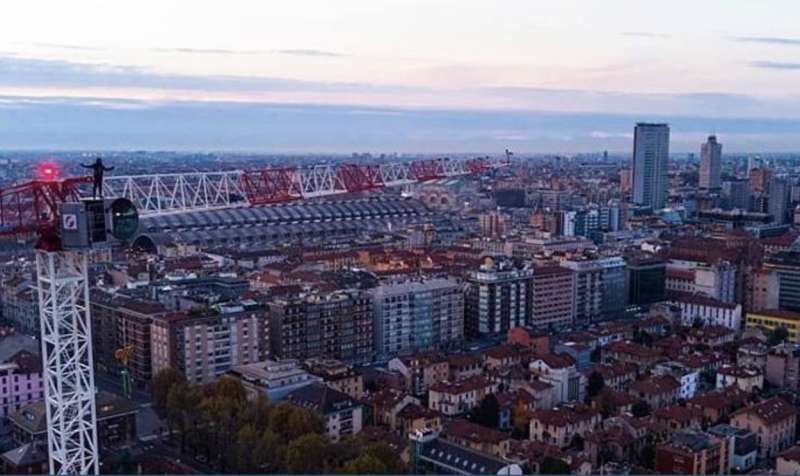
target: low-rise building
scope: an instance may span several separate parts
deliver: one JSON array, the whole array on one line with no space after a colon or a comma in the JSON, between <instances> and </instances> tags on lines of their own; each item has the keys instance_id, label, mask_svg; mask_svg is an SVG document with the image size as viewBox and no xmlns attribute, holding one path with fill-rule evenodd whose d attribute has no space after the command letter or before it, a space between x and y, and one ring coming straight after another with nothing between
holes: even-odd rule
<instances>
[{"instance_id":1,"label":"low-rise building","mask_svg":"<svg viewBox=\"0 0 800 476\"><path fill-rule=\"evenodd\" d=\"M364 384L363 375L353 369L353 367L335 359L314 358L306 360L303 364L304 368L314 375L322 379L325 384L334 389L346 394L355 399L361 399L364 395Z\"/></svg>"},{"instance_id":2,"label":"low-rise building","mask_svg":"<svg viewBox=\"0 0 800 476\"><path fill-rule=\"evenodd\" d=\"M583 404L570 404L556 407L552 409L537 410L532 413L530 423L529 432L531 440L554 445L561 448L566 448L571 444L575 436L579 435L583 438L601 425L602 418L600 413Z\"/></svg>"},{"instance_id":3,"label":"low-rise building","mask_svg":"<svg viewBox=\"0 0 800 476\"><path fill-rule=\"evenodd\" d=\"M781 452L776 459L776 473L782 475L800 475L800 445L795 445Z\"/></svg>"},{"instance_id":4,"label":"low-rise building","mask_svg":"<svg viewBox=\"0 0 800 476\"><path fill-rule=\"evenodd\" d=\"M432 384L429 389L428 402L429 408L448 416L454 416L466 413L478 405L485 396L491 393L495 393L497 388L496 384L479 375L455 382L442 381Z\"/></svg>"},{"instance_id":5,"label":"low-rise building","mask_svg":"<svg viewBox=\"0 0 800 476\"><path fill-rule=\"evenodd\" d=\"M631 363L636 365L640 372L650 369L658 362L663 360L663 357L658 350L632 342L624 341L626 342L614 342L602 348L602 359L604 363L623 362Z\"/></svg>"},{"instance_id":6,"label":"low-rise building","mask_svg":"<svg viewBox=\"0 0 800 476\"><path fill-rule=\"evenodd\" d=\"M739 410L731 415L730 424L735 427L751 431L758 435L759 458L772 458L795 442L797 411L791 404L780 398L772 398L759 403Z\"/></svg>"},{"instance_id":7,"label":"low-rise building","mask_svg":"<svg viewBox=\"0 0 800 476\"><path fill-rule=\"evenodd\" d=\"M523 474L521 465L496 456L459 445L454 442L439 437L439 433L434 430L421 430L409 435L411 442L411 464L412 472L416 474L459 474L463 475L488 474L519 475Z\"/></svg>"},{"instance_id":8,"label":"low-rise building","mask_svg":"<svg viewBox=\"0 0 800 476\"><path fill-rule=\"evenodd\" d=\"M766 357L765 380L775 387L796 390L800 389L800 345L784 343L768 350Z\"/></svg>"},{"instance_id":9,"label":"low-rise building","mask_svg":"<svg viewBox=\"0 0 800 476\"><path fill-rule=\"evenodd\" d=\"M725 440L716 437L710 434L697 431L686 431L674 434L668 442L657 445L655 459L655 471L661 474L703 475L712 474L726 474L730 473L730 468Z\"/></svg>"},{"instance_id":10,"label":"low-rise building","mask_svg":"<svg viewBox=\"0 0 800 476\"><path fill-rule=\"evenodd\" d=\"M447 358L442 354L438 352L420 352L418 353L396 357L390 360L388 364L388 369L399 372L403 377L407 391L417 396L425 395L424 394L432 384L449 380L449 363Z\"/></svg>"},{"instance_id":11,"label":"low-rise building","mask_svg":"<svg viewBox=\"0 0 800 476\"><path fill-rule=\"evenodd\" d=\"M748 393L752 393L760 390L764 388L764 375L762 371L758 369L728 365L724 365L717 369L716 378L716 387L719 388L735 385L743 391Z\"/></svg>"},{"instance_id":12,"label":"low-rise building","mask_svg":"<svg viewBox=\"0 0 800 476\"><path fill-rule=\"evenodd\" d=\"M676 403L680 395L681 385L675 378L669 375L663 376L656 376L637 381L630 386L629 393L635 397L646 402L652 409L656 409Z\"/></svg>"},{"instance_id":13,"label":"low-rise building","mask_svg":"<svg viewBox=\"0 0 800 476\"><path fill-rule=\"evenodd\" d=\"M553 386L554 403L573 401L583 401L585 397L587 378L583 373L579 372L573 359L567 355L559 354L550 354L539 356L530 362L530 370L535 378Z\"/></svg>"},{"instance_id":14,"label":"low-rise building","mask_svg":"<svg viewBox=\"0 0 800 476\"><path fill-rule=\"evenodd\" d=\"M0 360L0 435L6 434L8 430L7 425L7 418L20 408L33 402L44 401L44 384L42 363L39 355L25 350L20 350L8 357ZM5 339L0 339L0 345L12 345L10 341L6 343Z\"/></svg>"},{"instance_id":15,"label":"low-rise building","mask_svg":"<svg viewBox=\"0 0 800 476\"><path fill-rule=\"evenodd\" d=\"M506 457L509 453L510 447L512 440L510 433L506 433L501 431L476 424L461 418L456 418L446 425L445 429L442 433L443 437L461 446L499 457Z\"/></svg>"},{"instance_id":16,"label":"low-rise building","mask_svg":"<svg viewBox=\"0 0 800 476\"><path fill-rule=\"evenodd\" d=\"M694 345L704 345L710 348L714 349L722 347L724 344L733 342L736 337L736 331L728 327L716 325L710 325L699 328L691 328L686 334L687 343Z\"/></svg>"},{"instance_id":17,"label":"low-rise building","mask_svg":"<svg viewBox=\"0 0 800 476\"><path fill-rule=\"evenodd\" d=\"M748 313L746 319L746 329L763 329L768 331L772 331L778 327L782 327L786 328L788 335L787 340L792 343L800 344L800 313L792 311L784 310L769 309Z\"/></svg>"},{"instance_id":18,"label":"low-rise building","mask_svg":"<svg viewBox=\"0 0 800 476\"><path fill-rule=\"evenodd\" d=\"M297 389L315 382L321 382L320 378L303 369L295 359L287 359L283 360L267 360L250 364L234 366L227 374L239 380L245 388L249 399L252 399L263 393L272 402L280 401L288 394Z\"/></svg>"},{"instance_id":19,"label":"low-rise building","mask_svg":"<svg viewBox=\"0 0 800 476\"><path fill-rule=\"evenodd\" d=\"M333 441L338 441L343 438L357 434L361 431L363 424L363 405L347 395L331 388L321 383L313 383L293 391L286 396L286 401L296 405L316 412L324 419L327 436Z\"/></svg>"},{"instance_id":20,"label":"low-rise building","mask_svg":"<svg viewBox=\"0 0 800 476\"><path fill-rule=\"evenodd\" d=\"M589 368L583 372L587 379L595 372L599 373L603 378L605 387L619 392L623 391L627 392L629 385L637 379L638 368L635 364L624 362L615 362L610 364L596 364Z\"/></svg>"},{"instance_id":21,"label":"low-rise building","mask_svg":"<svg viewBox=\"0 0 800 476\"><path fill-rule=\"evenodd\" d=\"M766 345L759 342L752 342L740 345L737 350L736 364L741 367L750 367L760 369L765 372L768 360L768 348Z\"/></svg>"},{"instance_id":22,"label":"low-rise building","mask_svg":"<svg viewBox=\"0 0 800 476\"><path fill-rule=\"evenodd\" d=\"M136 417L139 410L134 403L129 400L108 392L100 391L95 397L98 445L102 448L107 449L119 448L130 445L136 441ZM38 401L22 407L9 417L12 424L13 444L20 446L27 444L40 444L47 448L47 421L44 401Z\"/></svg>"},{"instance_id":23,"label":"low-rise building","mask_svg":"<svg viewBox=\"0 0 800 476\"><path fill-rule=\"evenodd\" d=\"M680 387L679 398L685 399L689 399L693 397L697 391L699 379L699 371L680 362L674 361L670 361L657 364L653 370L654 375L670 375L680 382Z\"/></svg>"},{"instance_id":24,"label":"low-rise building","mask_svg":"<svg viewBox=\"0 0 800 476\"><path fill-rule=\"evenodd\" d=\"M714 390L700 394L687 401L687 406L699 409L704 412L704 422L713 424L727 418L734 412L744 407L747 403L751 395L744 392L736 386L731 386Z\"/></svg>"},{"instance_id":25,"label":"low-rise building","mask_svg":"<svg viewBox=\"0 0 800 476\"><path fill-rule=\"evenodd\" d=\"M698 320L706 325L721 326L738 331L742 329L742 308L740 304L728 303L705 296L679 293L669 299L670 304L677 306L680 311L681 324L687 327L691 326Z\"/></svg>"},{"instance_id":26,"label":"low-rise building","mask_svg":"<svg viewBox=\"0 0 800 476\"><path fill-rule=\"evenodd\" d=\"M728 458L732 472L741 473L749 470L755 466L758 453L757 435L750 431L734 427L727 424L718 424L707 429L708 433L727 440ZM779 470L779 474L786 474L780 472Z\"/></svg>"}]
</instances>

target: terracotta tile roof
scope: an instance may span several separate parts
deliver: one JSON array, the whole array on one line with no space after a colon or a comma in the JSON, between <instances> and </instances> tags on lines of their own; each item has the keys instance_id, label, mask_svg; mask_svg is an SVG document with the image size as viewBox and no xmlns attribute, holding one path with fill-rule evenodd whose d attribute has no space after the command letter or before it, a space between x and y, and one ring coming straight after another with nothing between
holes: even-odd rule
<instances>
[{"instance_id":1,"label":"terracotta tile roof","mask_svg":"<svg viewBox=\"0 0 800 476\"><path fill-rule=\"evenodd\" d=\"M490 387L492 384L485 379L482 375L477 375L455 382L436 382L429 387L429 390L449 394L460 394Z\"/></svg>"},{"instance_id":2,"label":"terracotta tile roof","mask_svg":"<svg viewBox=\"0 0 800 476\"><path fill-rule=\"evenodd\" d=\"M684 425L687 424L693 420L701 420L703 416L702 410L695 407L687 407L676 405L671 405L655 410L654 415L657 419L674 421Z\"/></svg>"},{"instance_id":3,"label":"terracotta tile roof","mask_svg":"<svg viewBox=\"0 0 800 476\"><path fill-rule=\"evenodd\" d=\"M800 445L796 445L791 447L790 447L780 453L779 453L778 457L787 460L793 461L800 464Z\"/></svg>"},{"instance_id":4,"label":"terracotta tile roof","mask_svg":"<svg viewBox=\"0 0 800 476\"><path fill-rule=\"evenodd\" d=\"M640 393L651 395L658 395L674 391L680 387L680 383L673 377L668 375L666 376L657 376L638 381L631 385L631 390Z\"/></svg>"},{"instance_id":5,"label":"terracotta tile roof","mask_svg":"<svg viewBox=\"0 0 800 476\"><path fill-rule=\"evenodd\" d=\"M660 353L658 350L628 341L622 342L613 342L606 347L607 351L622 354L632 355L641 358L652 359L660 357Z\"/></svg>"},{"instance_id":6,"label":"terracotta tile roof","mask_svg":"<svg viewBox=\"0 0 800 476\"><path fill-rule=\"evenodd\" d=\"M565 354L544 354L535 356L533 362L540 360L548 366L548 367L553 368L561 369L571 367L575 365L575 361L569 355Z\"/></svg>"},{"instance_id":7,"label":"terracotta tile roof","mask_svg":"<svg viewBox=\"0 0 800 476\"><path fill-rule=\"evenodd\" d=\"M747 399L748 395L735 386L730 386L723 389L720 389L698 395L688 400L689 404L702 408L709 408L717 410L721 410L729 407L742 405Z\"/></svg>"},{"instance_id":8,"label":"terracotta tile roof","mask_svg":"<svg viewBox=\"0 0 800 476\"><path fill-rule=\"evenodd\" d=\"M777 397L762 402L758 404L738 410L731 416L736 416L742 414L750 414L763 420L768 425L772 425L781 422L786 419L797 415L797 410L790 404L781 398Z\"/></svg>"},{"instance_id":9,"label":"terracotta tile roof","mask_svg":"<svg viewBox=\"0 0 800 476\"><path fill-rule=\"evenodd\" d=\"M576 424L589 421L599 415L598 412L583 404L576 404L572 405L566 405L550 409L537 410L532 413L532 417L545 425L562 426L569 424Z\"/></svg>"},{"instance_id":10,"label":"terracotta tile roof","mask_svg":"<svg viewBox=\"0 0 800 476\"><path fill-rule=\"evenodd\" d=\"M510 435L497 430L473 423L461 418L456 418L449 423L444 430L444 434L448 439L453 438L464 440L475 443L485 443L498 444L506 440L512 439Z\"/></svg>"}]
</instances>

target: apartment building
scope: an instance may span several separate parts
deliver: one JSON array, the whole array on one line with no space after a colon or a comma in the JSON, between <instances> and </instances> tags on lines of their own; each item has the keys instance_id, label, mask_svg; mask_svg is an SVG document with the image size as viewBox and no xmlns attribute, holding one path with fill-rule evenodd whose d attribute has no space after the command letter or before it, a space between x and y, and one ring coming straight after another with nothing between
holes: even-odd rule
<instances>
[{"instance_id":1,"label":"apartment building","mask_svg":"<svg viewBox=\"0 0 800 476\"><path fill-rule=\"evenodd\" d=\"M303 360L318 357L333 358L349 363L363 363L371 361L373 356L373 328L372 299L369 293L359 290L340 290L330 293L323 293L318 291L306 292L274 300L269 305L269 338L272 357Z\"/></svg>"},{"instance_id":2,"label":"apartment building","mask_svg":"<svg viewBox=\"0 0 800 476\"><path fill-rule=\"evenodd\" d=\"M369 291L372 299L372 310L374 314L374 330L375 350L379 356L388 356L432 348L446 350L459 347L464 338L464 301L463 284L456 279L444 278L428 278L384 283Z\"/></svg>"},{"instance_id":3,"label":"apartment building","mask_svg":"<svg viewBox=\"0 0 800 476\"><path fill-rule=\"evenodd\" d=\"M198 383L210 383L230 371L233 367L259 362L266 353L265 324L265 312L263 308L249 309L242 307L235 307L207 313L189 312L167 314L163 316L154 317L151 324L152 352L152 367L154 373L164 368L173 367L183 372L189 382Z\"/></svg>"}]
</instances>

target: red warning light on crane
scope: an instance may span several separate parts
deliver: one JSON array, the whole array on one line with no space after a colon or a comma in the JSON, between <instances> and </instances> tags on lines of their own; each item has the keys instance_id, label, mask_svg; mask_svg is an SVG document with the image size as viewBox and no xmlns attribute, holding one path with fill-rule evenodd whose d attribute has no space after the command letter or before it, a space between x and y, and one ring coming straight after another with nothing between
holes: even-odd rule
<instances>
[{"instance_id":1,"label":"red warning light on crane","mask_svg":"<svg viewBox=\"0 0 800 476\"><path fill-rule=\"evenodd\" d=\"M49 162L41 162L36 165L36 179L44 181L51 181L59 179L60 172L58 166L53 163Z\"/></svg>"}]
</instances>

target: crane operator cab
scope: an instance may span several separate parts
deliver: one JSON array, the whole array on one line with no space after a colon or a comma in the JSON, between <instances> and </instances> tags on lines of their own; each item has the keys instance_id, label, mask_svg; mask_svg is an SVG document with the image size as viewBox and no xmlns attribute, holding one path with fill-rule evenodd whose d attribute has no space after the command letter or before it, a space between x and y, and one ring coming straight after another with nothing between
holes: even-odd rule
<instances>
[{"instance_id":1,"label":"crane operator cab","mask_svg":"<svg viewBox=\"0 0 800 476\"><path fill-rule=\"evenodd\" d=\"M90 249L99 249L111 247L123 244L133 238L138 231L139 223L139 216L135 205L129 200L125 198L86 198L76 202L59 203L58 232L61 243L61 247L65 250Z\"/></svg>"}]
</instances>

